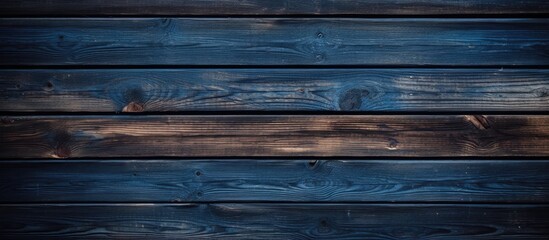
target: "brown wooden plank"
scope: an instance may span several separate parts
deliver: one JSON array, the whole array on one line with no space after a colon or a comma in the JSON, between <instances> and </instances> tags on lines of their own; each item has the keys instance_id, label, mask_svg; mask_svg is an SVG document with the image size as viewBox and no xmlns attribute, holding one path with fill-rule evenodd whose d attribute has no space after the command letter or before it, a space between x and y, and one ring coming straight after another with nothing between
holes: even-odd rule
<instances>
[{"instance_id":1,"label":"brown wooden plank","mask_svg":"<svg viewBox=\"0 0 549 240\"><path fill-rule=\"evenodd\" d=\"M102 15L108 16L145 15L268 15L320 14L325 15L337 14L342 15L401 15L466 14L516 14L549 13L549 2L542 0L462 0L458 1L452 0L319 0L312 1L280 0L166 0L159 1L151 0L90 0L82 1L60 0L4 0L3 5L0 9L0 15L7 16L94 16Z\"/></svg>"},{"instance_id":2,"label":"brown wooden plank","mask_svg":"<svg viewBox=\"0 0 549 240\"><path fill-rule=\"evenodd\" d=\"M233 159L188 159L183 161L150 159L144 160L32 160L0 161L0 203L11 203L92 202L96 203L159 202L301 202L383 202L387 203L402 202L449 202L472 203L498 202L546 203L549 196L549 161L535 159L513 160L401 160L397 159L385 160L302 160L280 159L275 160Z\"/></svg>"},{"instance_id":3,"label":"brown wooden plank","mask_svg":"<svg viewBox=\"0 0 549 240\"><path fill-rule=\"evenodd\" d=\"M110 112L137 111L151 112L174 111L250 111L254 110L269 111L396 111L400 112L423 111L549 111L549 70L543 69L496 69L92 69L86 70L62 69L14 70L0 70L0 111L19 112Z\"/></svg>"},{"instance_id":4,"label":"brown wooden plank","mask_svg":"<svg viewBox=\"0 0 549 240\"><path fill-rule=\"evenodd\" d=\"M357 115L243 115L221 116L214 115L198 116L169 115L165 116L127 116L27 116L3 117L0 129L0 158L46 158L91 157L209 156L213 157L220 156L404 156L425 157L450 156L547 156L549 152L549 116L532 115L526 116L438 115L440 116L418 115L405 116L399 115L375 115L371 116Z\"/></svg>"},{"instance_id":5,"label":"brown wooden plank","mask_svg":"<svg viewBox=\"0 0 549 240\"><path fill-rule=\"evenodd\" d=\"M241 204L146 204L65 204L0 205L0 233L4 238L13 239L61 238L66 239L94 239L98 238L135 239L316 239L513 239L544 239L549 233L549 205L497 204L467 205L437 204L259 204L255 203Z\"/></svg>"}]
</instances>

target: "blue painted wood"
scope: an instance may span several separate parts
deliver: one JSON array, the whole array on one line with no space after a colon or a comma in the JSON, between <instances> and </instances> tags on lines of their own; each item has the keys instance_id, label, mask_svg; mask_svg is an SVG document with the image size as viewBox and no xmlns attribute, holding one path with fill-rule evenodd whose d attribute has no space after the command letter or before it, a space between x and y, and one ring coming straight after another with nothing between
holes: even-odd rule
<instances>
[{"instance_id":1,"label":"blue painted wood","mask_svg":"<svg viewBox=\"0 0 549 240\"><path fill-rule=\"evenodd\" d=\"M540 0L355 0L275 1L263 0L129 1L5 0L0 13L0 93L0 131L0 237L8 239L93 239L97 238L152 239L545 239L549 234L548 196L549 115L488 115L491 111L542 114L548 112L549 18L538 18L549 12L549 2ZM285 111L286 115L204 115L180 116L194 111ZM391 111L405 115L322 115L327 111ZM107 115L116 112L164 112L171 116ZM150 160L159 157L243 157L239 159L178 159ZM465 113L469 115L406 115L412 112ZM341 160L315 160L313 156L340 156ZM301 110L314 110L319 115L295 115ZM485 156L485 160L462 159L457 157ZM423 157L449 157L445 160L434 160ZM415 157L409 160L382 157ZM306 160L294 160L298 156L311 157ZM45 158L91 158L57 160ZM261 159L276 156L279 160Z\"/></svg>"},{"instance_id":2,"label":"blue painted wood","mask_svg":"<svg viewBox=\"0 0 549 240\"><path fill-rule=\"evenodd\" d=\"M153 112L200 111L355 111L373 112L384 111L395 112L426 111L430 112L465 111L533 111L549 111L549 70L543 69L335 69L287 69L50 69L0 70L0 111L19 112L94 112L109 113L134 111Z\"/></svg>"},{"instance_id":3,"label":"blue painted wood","mask_svg":"<svg viewBox=\"0 0 549 240\"><path fill-rule=\"evenodd\" d=\"M225 65L246 66L277 65L312 65L424 66L454 66L549 65L549 19L456 19L396 18L381 19L363 18L201 18L120 18L31 19L13 18L0 20L0 65L18 66L71 65L107 65L142 66L165 65L208 66Z\"/></svg>"},{"instance_id":4,"label":"blue painted wood","mask_svg":"<svg viewBox=\"0 0 549 240\"><path fill-rule=\"evenodd\" d=\"M60 0L4 0L3 5L0 9L0 14L4 16L91 16L159 15L267 15L292 15L296 14L331 15L416 15L448 14L450 15L467 14L536 14L549 12L549 2L542 0L462 0L458 1L448 0L329 0L302 1L290 0L201 0L164 0L160 1L148 0L90 0L82 1Z\"/></svg>"},{"instance_id":5,"label":"blue painted wood","mask_svg":"<svg viewBox=\"0 0 549 240\"><path fill-rule=\"evenodd\" d=\"M549 205L498 204L466 205L444 204L267 204L250 203L246 204L145 204L84 204L0 205L0 210L3 216L0 220L0 234L4 237L12 239L60 238L67 239L114 238L132 239L136 238L159 239L544 239L549 233Z\"/></svg>"},{"instance_id":6,"label":"blue painted wood","mask_svg":"<svg viewBox=\"0 0 549 240\"><path fill-rule=\"evenodd\" d=\"M191 159L183 160L25 160L0 162L0 203L87 202L119 203L132 202L251 202L438 202L545 203L549 197L549 161L537 160L322 160L260 160L254 159L208 160Z\"/></svg>"}]
</instances>

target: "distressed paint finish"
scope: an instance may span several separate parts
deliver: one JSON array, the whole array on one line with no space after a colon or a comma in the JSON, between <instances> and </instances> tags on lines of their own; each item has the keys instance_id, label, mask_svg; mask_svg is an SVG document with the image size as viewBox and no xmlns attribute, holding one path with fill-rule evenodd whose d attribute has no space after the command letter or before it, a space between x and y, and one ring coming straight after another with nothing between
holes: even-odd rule
<instances>
[{"instance_id":1,"label":"distressed paint finish","mask_svg":"<svg viewBox=\"0 0 549 240\"><path fill-rule=\"evenodd\" d=\"M0 111L19 112L99 112L103 113L124 112L224 111L343 111L374 112L378 111L399 112L427 111L431 112L466 111L549 111L549 69L499 69L116 69L66 70L62 69L40 70L0 70Z\"/></svg>"},{"instance_id":2,"label":"distressed paint finish","mask_svg":"<svg viewBox=\"0 0 549 240\"><path fill-rule=\"evenodd\" d=\"M173 0L154 1L150 0L90 0L82 1L60 0L3 0L3 6L0 10L0 15L7 16L95 16L99 15L108 16L146 15L150 16L169 15L299 15L307 14L318 15L432 15L445 14L450 15L471 14L489 15L498 14L540 14L549 12L549 2L542 0L452 0L317 0L220 0L195 0L191 1Z\"/></svg>"},{"instance_id":3,"label":"distressed paint finish","mask_svg":"<svg viewBox=\"0 0 549 240\"><path fill-rule=\"evenodd\" d=\"M73 66L99 65L150 66L180 65L193 66L263 66L306 65L325 66L329 65L350 66L501 66L532 66L547 65L549 61L549 20L544 18L519 19L483 18L466 19L418 18L175 18L75 18L67 19L45 18L9 18L0 20L0 65L7 66L21 65L32 66L64 65Z\"/></svg>"},{"instance_id":4,"label":"distressed paint finish","mask_svg":"<svg viewBox=\"0 0 549 240\"><path fill-rule=\"evenodd\" d=\"M0 236L4 239L473 239L545 239L549 234L549 39L549 0L208 0L83 0L4 0L0 9L0 196Z\"/></svg>"},{"instance_id":5,"label":"distressed paint finish","mask_svg":"<svg viewBox=\"0 0 549 240\"><path fill-rule=\"evenodd\" d=\"M128 115L124 116L23 116L3 118L0 133L1 158L130 157L188 157L305 156L348 157L377 156L400 157L505 156L545 156L549 154L549 117L536 115L497 115L493 116L477 115L407 115L380 115L372 116L350 115L236 115L148 116Z\"/></svg>"},{"instance_id":6,"label":"distressed paint finish","mask_svg":"<svg viewBox=\"0 0 549 240\"><path fill-rule=\"evenodd\" d=\"M160 160L100 160L0 160L0 202L6 203L75 202L93 202L97 203L122 202L266 202L398 202L452 202L469 203L502 202L545 203L549 196L549 161L536 159L530 160L406 160L398 159L388 160L320 160L316 159L304 160L279 159L275 160L239 159L222 160L210 159Z\"/></svg>"},{"instance_id":7,"label":"distressed paint finish","mask_svg":"<svg viewBox=\"0 0 549 240\"><path fill-rule=\"evenodd\" d=\"M28 238L125 238L182 239L386 239L544 239L549 232L546 227L549 223L549 205L499 204L464 205L454 204L266 204L249 203L245 204L223 203L225 204L79 204L0 205L0 210L5 218L0 218L0 225L3 236L17 238L24 236Z\"/></svg>"}]
</instances>

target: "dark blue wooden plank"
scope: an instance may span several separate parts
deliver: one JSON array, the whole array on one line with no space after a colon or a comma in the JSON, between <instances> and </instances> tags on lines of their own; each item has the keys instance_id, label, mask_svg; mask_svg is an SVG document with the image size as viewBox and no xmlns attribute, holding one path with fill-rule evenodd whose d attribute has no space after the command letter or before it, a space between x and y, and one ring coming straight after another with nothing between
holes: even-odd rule
<instances>
[{"instance_id":1,"label":"dark blue wooden plank","mask_svg":"<svg viewBox=\"0 0 549 240\"><path fill-rule=\"evenodd\" d=\"M41 238L72 239L116 238L129 239L141 238L152 239L544 239L549 233L549 207L545 205L487 205L447 205L403 204L381 205L355 204L250 204L130 204L104 205L91 204L71 205L0 205L0 233L4 238L31 239Z\"/></svg>"},{"instance_id":2,"label":"dark blue wooden plank","mask_svg":"<svg viewBox=\"0 0 549 240\"><path fill-rule=\"evenodd\" d=\"M162 18L119 18L31 19L17 18L0 20L0 65L23 65L32 66L55 65L195 65L209 66L222 65L329 65L414 66L423 65L438 66L549 65L549 19L437 19L415 18L374 19L362 18L329 19L319 18Z\"/></svg>"},{"instance_id":3,"label":"dark blue wooden plank","mask_svg":"<svg viewBox=\"0 0 549 240\"><path fill-rule=\"evenodd\" d=\"M452 111L549 111L549 70L541 69L105 69L75 70L54 69L50 70L0 70L0 111L19 112L117 112L132 111L155 112L196 111L339 111L396 111L400 112L421 111L439 112Z\"/></svg>"},{"instance_id":4,"label":"dark blue wooden plank","mask_svg":"<svg viewBox=\"0 0 549 240\"><path fill-rule=\"evenodd\" d=\"M0 125L0 158L46 158L97 157L105 158L120 157L221 157L310 156L355 157L374 156L411 157L500 156L549 156L549 115L496 115L492 116L474 115L288 115L185 115L139 116L134 115L110 116L79 116L22 116L4 117Z\"/></svg>"},{"instance_id":5,"label":"dark blue wooden plank","mask_svg":"<svg viewBox=\"0 0 549 240\"><path fill-rule=\"evenodd\" d=\"M0 162L0 202L22 203L27 202L170 202L228 202L251 201L274 202L459 202L504 202L545 203L549 197L549 162L541 160L392 160L272 160L237 159L233 160L90 160L38 161L28 160Z\"/></svg>"},{"instance_id":6,"label":"dark blue wooden plank","mask_svg":"<svg viewBox=\"0 0 549 240\"><path fill-rule=\"evenodd\" d=\"M107 16L126 15L268 15L318 14L329 15L337 14L362 15L406 15L457 14L516 14L549 13L549 2L542 0L462 0L458 1L446 0L328 0L303 1L287 0L248 0L244 1L238 0L195 0L191 1L173 0L156 1L152 0L89 0L83 1L61 0L4 0L3 5L0 9L0 15L7 16L76 16L103 15Z\"/></svg>"}]
</instances>

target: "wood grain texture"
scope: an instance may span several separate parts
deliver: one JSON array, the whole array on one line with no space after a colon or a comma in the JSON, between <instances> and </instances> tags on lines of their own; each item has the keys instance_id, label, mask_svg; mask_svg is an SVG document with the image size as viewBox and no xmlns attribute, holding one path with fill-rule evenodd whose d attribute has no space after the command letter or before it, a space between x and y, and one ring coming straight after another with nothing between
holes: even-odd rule
<instances>
[{"instance_id":1,"label":"wood grain texture","mask_svg":"<svg viewBox=\"0 0 549 240\"><path fill-rule=\"evenodd\" d=\"M302 111L396 111L400 112L427 111L549 111L549 70L541 69L262 69L113 69L70 70L54 69L50 70L0 70L0 111L13 112L103 112L108 113L130 111L157 112L194 111Z\"/></svg>"},{"instance_id":2,"label":"wood grain texture","mask_svg":"<svg viewBox=\"0 0 549 240\"><path fill-rule=\"evenodd\" d=\"M439 66L549 65L549 19L489 19L371 18L166 18L66 18L61 19L19 18L7 18L0 21L0 65L8 66L19 65L33 66L56 65L139 65L184 65L188 66L243 65L251 66L270 65L306 65Z\"/></svg>"},{"instance_id":3,"label":"wood grain texture","mask_svg":"<svg viewBox=\"0 0 549 240\"><path fill-rule=\"evenodd\" d=\"M549 161L534 160L350 160L271 160L238 159L237 160L80 160L4 161L0 163L0 202L8 203L73 202L165 202L238 202L243 201L282 202L456 202L545 203L549 197Z\"/></svg>"},{"instance_id":4,"label":"wood grain texture","mask_svg":"<svg viewBox=\"0 0 549 240\"><path fill-rule=\"evenodd\" d=\"M419 157L461 156L547 156L549 152L549 116L535 115L508 116L458 115L409 115L375 115L371 116L349 115L235 115L228 116L206 115L126 116L27 116L3 117L0 129L0 158L55 158L78 157L105 157L200 156L210 157L225 156L411 156Z\"/></svg>"},{"instance_id":5,"label":"wood grain texture","mask_svg":"<svg viewBox=\"0 0 549 240\"><path fill-rule=\"evenodd\" d=\"M549 5L547 1L539 0L462 0L458 1L446 0L432 0L428 1L416 0L326 0L304 1L280 0L276 1L270 0L195 0L191 1L171 0L156 1L152 0L90 0L82 1L60 0L3 0L3 6L0 10L0 15L7 16L92 16L158 15L292 15L296 14L349 15L416 15L447 14L451 15L460 14L526 14L549 13Z\"/></svg>"},{"instance_id":6,"label":"wood grain texture","mask_svg":"<svg viewBox=\"0 0 549 240\"><path fill-rule=\"evenodd\" d=\"M159 239L544 239L549 233L549 207L545 205L433 205L419 204L415 205L401 204L394 205L334 204L253 204L167 204L69 205L0 205L0 210L3 216L0 220L0 232L4 237L33 239L40 238L115 238L132 239L136 238Z\"/></svg>"}]
</instances>

